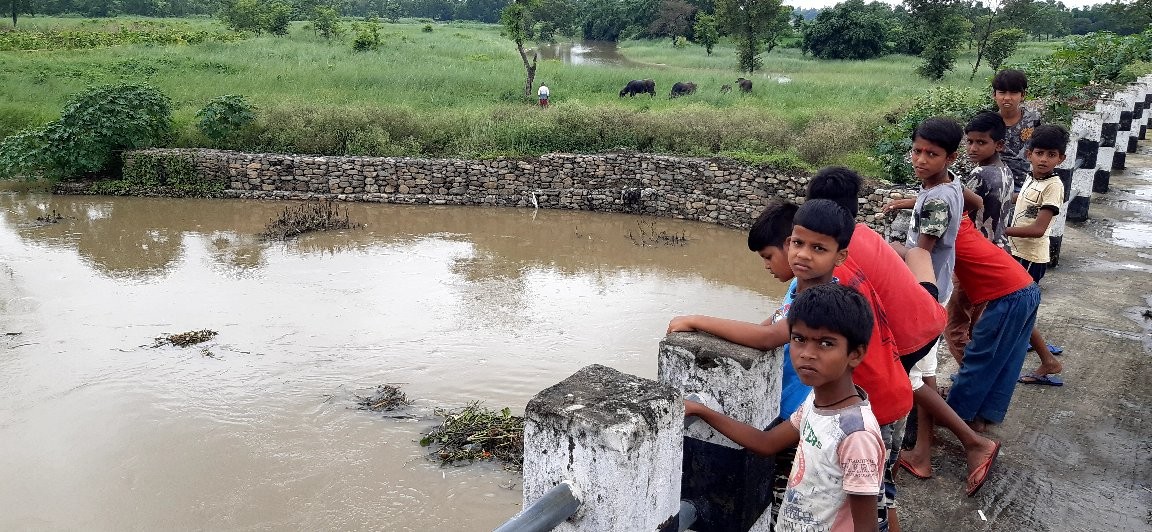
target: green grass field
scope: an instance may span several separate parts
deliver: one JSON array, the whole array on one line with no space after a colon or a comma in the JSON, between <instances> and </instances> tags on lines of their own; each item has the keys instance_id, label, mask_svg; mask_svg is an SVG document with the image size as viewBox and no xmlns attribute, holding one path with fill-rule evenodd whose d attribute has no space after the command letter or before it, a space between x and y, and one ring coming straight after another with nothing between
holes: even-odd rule
<instances>
[{"instance_id":1,"label":"green grass field","mask_svg":"<svg viewBox=\"0 0 1152 532\"><path fill-rule=\"evenodd\" d=\"M297 22L288 37L261 36L238 41L166 46L130 45L74 50L0 51L0 137L56 118L69 97L90 85L124 81L149 82L173 99L177 134L172 143L179 146L212 146L195 128L195 113L212 98L226 94L242 94L258 107L258 124L219 147L252 150L346 154L488 157L498 155L528 155L554 151L588 152L627 149L695 155L726 154L753 160L801 160L811 165L846 163L876 175L867 158L878 126L887 114L933 85L915 76L916 57L892 56L866 62L816 61L792 49L778 49L764 56L764 70L748 77L755 83L753 95L720 94L719 87L738 78L734 50L721 44L709 57L701 47L673 48L668 41L632 41L621 43L619 52L635 64L627 66L573 66L554 60L541 61L535 78L551 86L553 106L544 112L523 99L524 70L514 47L495 26L469 23L435 24L433 32L421 32L423 23L383 24L380 50L354 53L349 35L326 42ZM84 19L22 18L19 29L115 30L120 24L224 31L211 19ZM972 57L963 56L942 84L984 87L992 71L985 67L969 82ZM629 79L656 79L658 97L618 98L618 92ZM694 81L699 87L697 94L670 101L667 91L675 81ZM1044 54L1052 47L1046 43L1028 43L1013 61Z\"/></svg>"}]
</instances>

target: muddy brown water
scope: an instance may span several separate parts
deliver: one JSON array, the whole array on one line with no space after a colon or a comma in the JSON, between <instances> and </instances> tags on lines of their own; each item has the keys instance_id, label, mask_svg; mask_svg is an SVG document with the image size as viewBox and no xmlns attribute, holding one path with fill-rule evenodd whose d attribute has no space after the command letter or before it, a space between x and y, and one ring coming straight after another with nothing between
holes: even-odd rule
<instances>
[{"instance_id":1,"label":"muddy brown water","mask_svg":"<svg viewBox=\"0 0 1152 532\"><path fill-rule=\"evenodd\" d=\"M347 210L364 229L309 235L291 243L262 243L254 236L286 204L273 202L53 196L0 191L0 334L0 355L0 508L0 529L123 530L137 529L490 530L520 509L520 477L491 464L441 469L416 442L435 420L431 410L481 401L494 408L510 406L517 414L535 393L593 362L652 379L658 342L670 316L691 312L760 320L774 308L782 290L745 246L745 233L704 224L582 212L347 204ZM356 395L367 395L379 383L399 383L414 400L413 421L354 410ZM206 357L199 348L148 348L155 336L203 328L219 331ZM685 246L636 246L651 232L687 235ZM34 220L54 211L64 218L54 224Z\"/></svg>"},{"instance_id":2,"label":"muddy brown water","mask_svg":"<svg viewBox=\"0 0 1152 532\"><path fill-rule=\"evenodd\" d=\"M541 60L557 60L570 65L607 66L634 66L642 64L628 59L619 53L616 42L611 41L594 41L587 40L576 42L564 42L549 44L538 44L537 49Z\"/></svg>"}]
</instances>

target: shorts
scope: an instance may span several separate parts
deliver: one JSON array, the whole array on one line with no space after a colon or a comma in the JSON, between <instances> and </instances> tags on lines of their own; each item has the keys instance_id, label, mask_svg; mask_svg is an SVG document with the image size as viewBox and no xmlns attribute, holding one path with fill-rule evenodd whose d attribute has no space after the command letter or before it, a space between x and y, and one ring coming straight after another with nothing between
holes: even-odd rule
<instances>
[{"instance_id":1,"label":"shorts","mask_svg":"<svg viewBox=\"0 0 1152 532\"><path fill-rule=\"evenodd\" d=\"M924 385L923 377L935 377L938 365L938 352L939 342L936 342L929 351L927 355L914 365L908 373L913 392L914 392Z\"/></svg>"},{"instance_id":2,"label":"shorts","mask_svg":"<svg viewBox=\"0 0 1152 532\"><path fill-rule=\"evenodd\" d=\"M1039 263L1031 262L1014 255L1013 256L1025 269L1037 285L1039 285L1040 281L1045 275L1048 263Z\"/></svg>"},{"instance_id":3,"label":"shorts","mask_svg":"<svg viewBox=\"0 0 1152 532\"><path fill-rule=\"evenodd\" d=\"M888 529L888 508L896 508L896 487L894 481L894 475L896 464L898 460L907 419L907 415L899 420L880 427L882 437L887 453L881 491L878 495L877 504L879 527L882 531Z\"/></svg>"}]
</instances>

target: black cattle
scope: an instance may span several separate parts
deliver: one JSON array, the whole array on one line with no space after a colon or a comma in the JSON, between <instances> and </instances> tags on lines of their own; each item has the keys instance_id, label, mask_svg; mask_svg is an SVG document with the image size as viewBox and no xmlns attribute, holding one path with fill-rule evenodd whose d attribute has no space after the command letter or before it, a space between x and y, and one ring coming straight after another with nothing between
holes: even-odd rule
<instances>
[{"instance_id":1,"label":"black cattle","mask_svg":"<svg viewBox=\"0 0 1152 532\"><path fill-rule=\"evenodd\" d=\"M740 89L744 93L750 93L752 90L752 81L741 77L736 82Z\"/></svg>"},{"instance_id":2,"label":"black cattle","mask_svg":"<svg viewBox=\"0 0 1152 532\"><path fill-rule=\"evenodd\" d=\"M632 97L639 93L647 93L651 96L655 96L655 84L654 80L648 79L636 80L629 81L625 87L620 91L619 96L622 97L626 95Z\"/></svg>"},{"instance_id":3,"label":"black cattle","mask_svg":"<svg viewBox=\"0 0 1152 532\"><path fill-rule=\"evenodd\" d=\"M673 85L670 94L670 98L675 98L680 96L687 95L694 93L697 87L695 83L689 82L678 82Z\"/></svg>"}]
</instances>

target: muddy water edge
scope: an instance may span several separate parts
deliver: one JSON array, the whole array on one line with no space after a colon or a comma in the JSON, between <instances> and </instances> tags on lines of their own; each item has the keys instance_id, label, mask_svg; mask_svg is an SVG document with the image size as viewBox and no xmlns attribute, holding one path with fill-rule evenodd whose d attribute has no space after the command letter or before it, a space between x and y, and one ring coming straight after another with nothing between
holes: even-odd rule
<instances>
[{"instance_id":1,"label":"muddy water edge","mask_svg":"<svg viewBox=\"0 0 1152 532\"><path fill-rule=\"evenodd\" d=\"M256 236L286 204L270 202L55 196L9 191L0 194L0 334L0 375L0 476L0 529L152 529L489 530L520 509L520 477L491 463L448 469L426 459L416 440L433 424L435 407L458 407L474 401L520 413L533 394L588 364L599 363L648 378L655 377L655 350L670 316L694 311L758 321L774 309L782 289L746 248L743 232L696 223L577 212L348 204L348 213L363 229L308 235L288 243L263 243ZM399 383L414 401L408 420L355 410L355 399L382 383ZM202 348L148 347L156 336L206 328L220 333ZM664 245L674 235L688 237L686 245Z\"/></svg>"}]
</instances>

